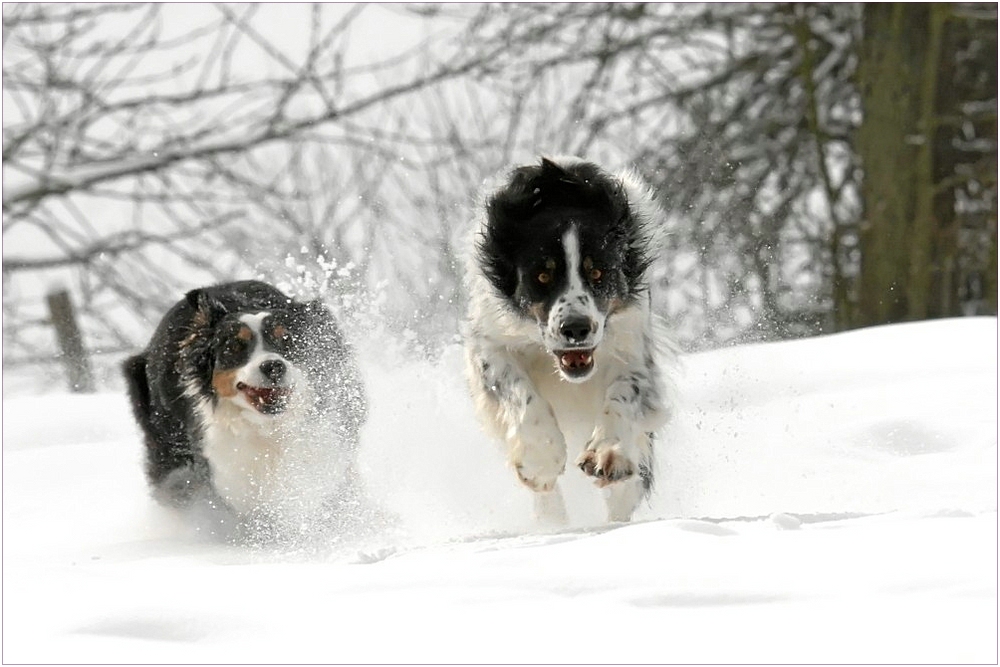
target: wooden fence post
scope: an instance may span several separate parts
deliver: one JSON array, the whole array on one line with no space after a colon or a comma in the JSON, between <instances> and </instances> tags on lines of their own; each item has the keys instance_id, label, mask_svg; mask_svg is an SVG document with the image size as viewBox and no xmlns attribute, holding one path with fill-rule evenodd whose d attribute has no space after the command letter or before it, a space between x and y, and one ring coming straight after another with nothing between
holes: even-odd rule
<instances>
[{"instance_id":1,"label":"wooden fence post","mask_svg":"<svg viewBox=\"0 0 1000 667\"><path fill-rule=\"evenodd\" d=\"M63 362L66 368L70 391L78 393L89 393L94 391L94 384L89 359L84 348L81 334L77 323L73 306L67 291L63 290L46 295L52 324L55 328Z\"/></svg>"}]
</instances>

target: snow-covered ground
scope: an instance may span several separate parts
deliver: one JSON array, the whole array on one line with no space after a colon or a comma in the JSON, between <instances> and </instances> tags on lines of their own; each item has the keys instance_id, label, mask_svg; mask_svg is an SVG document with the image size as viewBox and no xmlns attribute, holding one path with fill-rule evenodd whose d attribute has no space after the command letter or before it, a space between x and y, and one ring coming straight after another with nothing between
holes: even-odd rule
<instances>
[{"instance_id":1,"label":"snow-covered ground","mask_svg":"<svg viewBox=\"0 0 1000 667\"><path fill-rule=\"evenodd\" d=\"M602 526L598 497L575 469L566 473L567 492L574 502L570 527L556 532L532 524L529 495L504 468L499 450L480 433L462 383L458 348L430 362L394 352L379 340L360 345L372 406L363 444L363 469L372 496L392 519L362 535L334 536L296 547L248 547L214 542L148 499L141 471L141 446L122 395L5 397L3 404L3 662L231 663L290 662L681 662L908 663L997 662L997 320L981 318L885 327L796 342L749 346L688 356L678 382L681 416L662 436L656 494L630 525Z\"/></svg>"}]
</instances>

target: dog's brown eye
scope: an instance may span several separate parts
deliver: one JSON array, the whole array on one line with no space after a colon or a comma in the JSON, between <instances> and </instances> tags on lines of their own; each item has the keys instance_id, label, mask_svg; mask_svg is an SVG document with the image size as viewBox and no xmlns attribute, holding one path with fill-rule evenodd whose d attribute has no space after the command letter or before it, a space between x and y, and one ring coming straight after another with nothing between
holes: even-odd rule
<instances>
[{"instance_id":1,"label":"dog's brown eye","mask_svg":"<svg viewBox=\"0 0 1000 667\"><path fill-rule=\"evenodd\" d=\"M546 284L550 282L552 278L551 274L548 272L542 272L538 274L537 279L539 283Z\"/></svg>"},{"instance_id":2,"label":"dog's brown eye","mask_svg":"<svg viewBox=\"0 0 1000 667\"><path fill-rule=\"evenodd\" d=\"M595 282L599 281L602 277L602 273L600 269L596 268L591 268L589 275L591 280Z\"/></svg>"}]
</instances>

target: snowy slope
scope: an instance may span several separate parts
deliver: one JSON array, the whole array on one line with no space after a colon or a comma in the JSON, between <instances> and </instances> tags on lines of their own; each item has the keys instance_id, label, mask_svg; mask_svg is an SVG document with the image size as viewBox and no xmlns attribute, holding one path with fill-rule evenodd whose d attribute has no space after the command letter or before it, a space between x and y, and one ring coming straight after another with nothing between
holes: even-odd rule
<instances>
[{"instance_id":1,"label":"snowy slope","mask_svg":"<svg viewBox=\"0 0 1000 667\"><path fill-rule=\"evenodd\" d=\"M677 382L682 402L678 421L662 434L656 495L629 526L604 526L596 494L574 469L565 478L574 505L569 528L549 533L532 524L529 498L503 467L499 450L480 433L462 383L458 348L431 362L408 358L377 340L360 345L372 402L361 462L373 497L391 518L368 532L284 548L252 548L215 543L148 499L141 472L140 446L123 395L6 397L3 404L3 662L835 662L997 662L997 321L981 318L885 327L809 340L742 347L688 356Z\"/></svg>"}]
</instances>

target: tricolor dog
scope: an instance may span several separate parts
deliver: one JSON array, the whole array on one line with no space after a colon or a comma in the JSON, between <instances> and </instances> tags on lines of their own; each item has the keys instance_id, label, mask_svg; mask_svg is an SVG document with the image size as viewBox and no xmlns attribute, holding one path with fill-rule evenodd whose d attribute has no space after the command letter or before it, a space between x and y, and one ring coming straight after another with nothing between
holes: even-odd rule
<instances>
[{"instance_id":1,"label":"tricolor dog","mask_svg":"<svg viewBox=\"0 0 1000 667\"><path fill-rule=\"evenodd\" d=\"M192 290L165 315L144 352L127 359L123 368L134 415L144 435L146 473L155 497L164 504L184 507L202 501L217 509L228 511L239 520L248 517L296 520L317 514L350 480L359 432L366 415L365 394L354 359L331 313L318 301L305 303L293 300L270 285L256 281L241 281Z\"/></svg>"}]
</instances>

